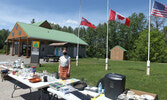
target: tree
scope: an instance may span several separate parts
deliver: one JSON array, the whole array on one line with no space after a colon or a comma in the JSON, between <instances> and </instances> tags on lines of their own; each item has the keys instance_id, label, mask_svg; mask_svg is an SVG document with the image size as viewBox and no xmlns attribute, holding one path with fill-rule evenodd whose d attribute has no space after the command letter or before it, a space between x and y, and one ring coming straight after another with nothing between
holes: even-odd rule
<instances>
[{"instance_id":1,"label":"tree","mask_svg":"<svg viewBox=\"0 0 167 100\"><path fill-rule=\"evenodd\" d=\"M52 23L50 23L50 24L52 28L53 29L58 30L62 30L62 27L60 25Z\"/></svg>"},{"instance_id":2,"label":"tree","mask_svg":"<svg viewBox=\"0 0 167 100\"><path fill-rule=\"evenodd\" d=\"M62 31L67 32L68 32L68 28L65 26L63 26Z\"/></svg>"},{"instance_id":3,"label":"tree","mask_svg":"<svg viewBox=\"0 0 167 100\"><path fill-rule=\"evenodd\" d=\"M151 16L151 20L155 26L155 28L159 30L160 28L160 27L164 26L165 22L166 19L164 18L159 17L155 16Z\"/></svg>"},{"instance_id":4,"label":"tree","mask_svg":"<svg viewBox=\"0 0 167 100\"><path fill-rule=\"evenodd\" d=\"M32 19L31 24L35 23L35 19Z\"/></svg>"},{"instance_id":5,"label":"tree","mask_svg":"<svg viewBox=\"0 0 167 100\"><path fill-rule=\"evenodd\" d=\"M125 35L121 37L123 38L123 40L121 44L121 46L123 46L127 51L126 55L126 59L130 59L131 57L129 56L133 53L131 51L133 50L134 42L137 38L138 40L139 34L139 33L146 29L147 27L147 21L146 16L142 13L138 13L140 14L133 13L130 17L129 15L130 21L130 26L128 27L124 25L123 27L121 24L120 31Z\"/></svg>"},{"instance_id":6,"label":"tree","mask_svg":"<svg viewBox=\"0 0 167 100\"><path fill-rule=\"evenodd\" d=\"M96 30L91 28L87 28L87 30L85 34L86 34L85 37L85 42L89 43L88 44L87 51L86 49L87 53L87 56L91 57L95 57L96 53L96 49L97 51L95 44L96 39L95 34L96 36Z\"/></svg>"},{"instance_id":7,"label":"tree","mask_svg":"<svg viewBox=\"0 0 167 100\"><path fill-rule=\"evenodd\" d=\"M2 49L9 34L10 33L9 30L2 29L1 31L0 29L0 49Z\"/></svg>"},{"instance_id":8,"label":"tree","mask_svg":"<svg viewBox=\"0 0 167 100\"><path fill-rule=\"evenodd\" d=\"M165 39L167 44L167 27L166 25L163 29L164 35L165 33Z\"/></svg>"},{"instance_id":9,"label":"tree","mask_svg":"<svg viewBox=\"0 0 167 100\"><path fill-rule=\"evenodd\" d=\"M96 38L97 39L93 41L95 41L96 55L95 57L101 58L105 58L106 52L106 39L107 33L106 35L107 31L107 24L105 23L103 24L99 24L97 27L95 36Z\"/></svg>"},{"instance_id":10,"label":"tree","mask_svg":"<svg viewBox=\"0 0 167 100\"><path fill-rule=\"evenodd\" d=\"M68 30L69 33L73 33L73 29L70 25L67 30Z\"/></svg>"},{"instance_id":11,"label":"tree","mask_svg":"<svg viewBox=\"0 0 167 100\"><path fill-rule=\"evenodd\" d=\"M159 32L161 31L156 30L152 30L150 34L151 41L150 42L150 60L154 62L156 61L159 62L167 62L167 56L166 58L167 53L167 49L166 45L167 46L165 42L164 33ZM145 61L147 60L148 40L148 30L143 30L145 31L141 32L139 37L135 42L134 48L132 53L131 55L131 59L134 60Z\"/></svg>"}]
</instances>

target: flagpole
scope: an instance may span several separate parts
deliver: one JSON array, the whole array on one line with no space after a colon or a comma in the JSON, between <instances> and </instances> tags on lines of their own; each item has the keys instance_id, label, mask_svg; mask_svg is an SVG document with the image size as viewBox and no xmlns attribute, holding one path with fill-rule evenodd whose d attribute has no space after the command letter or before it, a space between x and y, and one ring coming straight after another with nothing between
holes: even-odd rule
<instances>
[{"instance_id":1,"label":"flagpole","mask_svg":"<svg viewBox=\"0 0 167 100\"><path fill-rule=\"evenodd\" d=\"M148 54L147 67L147 71L146 73L149 77L150 73L150 31L151 17L151 0L149 0L149 24L148 37Z\"/></svg>"},{"instance_id":2,"label":"flagpole","mask_svg":"<svg viewBox=\"0 0 167 100\"><path fill-rule=\"evenodd\" d=\"M105 62L106 66L105 65L105 70L108 70L108 19L109 7L109 0L107 0L107 31L106 44L106 58Z\"/></svg>"},{"instance_id":3,"label":"flagpole","mask_svg":"<svg viewBox=\"0 0 167 100\"><path fill-rule=\"evenodd\" d=\"M80 19L81 7L81 0L80 0L80 4L79 13L79 25L78 32L77 45L77 51L76 62L76 66L80 65L78 64L79 62L79 39L80 29L80 25L81 17Z\"/></svg>"}]
</instances>

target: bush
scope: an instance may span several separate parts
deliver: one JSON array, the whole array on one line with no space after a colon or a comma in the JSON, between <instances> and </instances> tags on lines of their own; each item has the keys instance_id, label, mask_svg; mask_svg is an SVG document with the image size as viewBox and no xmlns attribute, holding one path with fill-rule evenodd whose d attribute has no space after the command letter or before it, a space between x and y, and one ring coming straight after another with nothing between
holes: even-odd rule
<instances>
[{"instance_id":1,"label":"bush","mask_svg":"<svg viewBox=\"0 0 167 100\"><path fill-rule=\"evenodd\" d=\"M1 49L0 52L0 54L5 54L7 52L5 50Z\"/></svg>"}]
</instances>

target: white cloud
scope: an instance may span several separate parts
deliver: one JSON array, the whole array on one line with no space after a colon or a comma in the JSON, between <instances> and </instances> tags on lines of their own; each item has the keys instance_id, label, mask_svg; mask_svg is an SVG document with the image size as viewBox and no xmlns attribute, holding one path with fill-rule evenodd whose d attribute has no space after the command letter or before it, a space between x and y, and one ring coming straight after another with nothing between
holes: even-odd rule
<instances>
[{"instance_id":1,"label":"white cloud","mask_svg":"<svg viewBox=\"0 0 167 100\"><path fill-rule=\"evenodd\" d=\"M11 30L14 25L17 21L19 22L30 23L30 22L34 17L35 21L36 22L46 20L55 24L59 24L61 26L72 26L70 27L74 28L78 27L79 24L78 13L74 14L68 13L52 13L48 11L43 11L34 9L30 9L18 6L6 4L0 4L1 9L0 12L0 28L6 28ZM103 14L98 13L100 12L85 12L87 13L82 12L82 16L83 16L89 20L92 23L96 25L100 23L100 22L104 22L106 20L104 19L105 15Z\"/></svg>"},{"instance_id":2,"label":"white cloud","mask_svg":"<svg viewBox=\"0 0 167 100\"><path fill-rule=\"evenodd\" d=\"M67 20L60 21L56 24L58 24L63 27L64 26L72 26L70 27L75 28L79 26L78 22L75 20L71 19L67 19Z\"/></svg>"},{"instance_id":3,"label":"white cloud","mask_svg":"<svg viewBox=\"0 0 167 100\"><path fill-rule=\"evenodd\" d=\"M72 24L78 25L77 24L79 23L75 20L69 19L65 21L65 23Z\"/></svg>"},{"instance_id":4,"label":"white cloud","mask_svg":"<svg viewBox=\"0 0 167 100\"><path fill-rule=\"evenodd\" d=\"M0 25L4 26L8 24L1 22L0 21Z\"/></svg>"},{"instance_id":5,"label":"white cloud","mask_svg":"<svg viewBox=\"0 0 167 100\"><path fill-rule=\"evenodd\" d=\"M50 22L53 24L58 24L63 27L64 26L71 26L73 28L78 27L78 22L76 20L70 19L66 19L68 20L58 21L56 23L53 21Z\"/></svg>"},{"instance_id":6,"label":"white cloud","mask_svg":"<svg viewBox=\"0 0 167 100\"><path fill-rule=\"evenodd\" d=\"M75 17L77 19L78 16L74 14L72 15L65 13L61 14L46 12L42 12L41 14L41 11L36 10L32 9L20 8L22 7L12 5L0 4L1 9L0 14L1 15L3 16L0 16L0 23L1 23L0 25L2 26L2 24L5 25L7 24L9 26L10 30L12 29L10 27L12 27L13 27L16 22L19 22L30 23L33 18L35 19L35 22L46 20L47 20L52 23L57 24L59 24L61 26L70 26L74 28L78 26L78 23L75 19L74 21ZM10 6L11 9L7 8ZM2 28L6 28L7 26L5 27L1 27ZM70 19L71 16L73 19ZM5 22L6 24L4 24Z\"/></svg>"}]
</instances>

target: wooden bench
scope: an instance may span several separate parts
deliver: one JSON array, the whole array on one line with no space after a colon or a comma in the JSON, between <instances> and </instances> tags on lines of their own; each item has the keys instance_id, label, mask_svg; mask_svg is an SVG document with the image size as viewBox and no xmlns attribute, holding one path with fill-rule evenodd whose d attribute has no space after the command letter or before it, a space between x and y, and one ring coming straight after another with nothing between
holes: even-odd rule
<instances>
[{"instance_id":1,"label":"wooden bench","mask_svg":"<svg viewBox=\"0 0 167 100\"><path fill-rule=\"evenodd\" d=\"M48 55L42 59L45 60L43 61L49 62L49 59L53 59L54 63L56 60L58 63L59 57L60 56Z\"/></svg>"}]
</instances>

